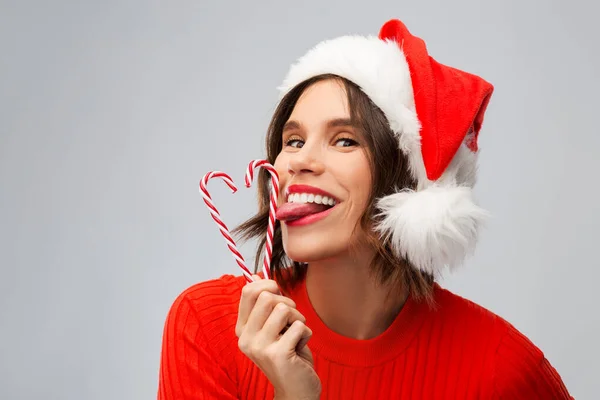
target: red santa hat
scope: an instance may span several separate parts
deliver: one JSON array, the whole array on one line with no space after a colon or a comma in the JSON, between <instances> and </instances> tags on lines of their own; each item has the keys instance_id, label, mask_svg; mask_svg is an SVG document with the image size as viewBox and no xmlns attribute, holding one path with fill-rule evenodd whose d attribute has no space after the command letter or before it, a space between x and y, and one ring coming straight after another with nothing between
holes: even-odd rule
<instances>
[{"instance_id":1,"label":"red santa hat","mask_svg":"<svg viewBox=\"0 0 600 400\"><path fill-rule=\"evenodd\" d=\"M439 275L445 267L452 268L462 263L465 257L474 249L480 226L487 214L473 199L472 188L475 183L478 151L477 141L486 108L494 87L478 76L438 63L429 55L424 41L410 33L400 20L389 20L381 29L378 37L345 36L321 42L309 51L292 66L279 89L281 97L302 81L321 74L334 74L357 84L384 113L391 129L397 135L399 149L408 159L411 173L417 183L417 189L400 188L398 192L377 200L381 219L376 228L389 243L396 254L405 258L415 267L424 272Z\"/></svg>"}]
</instances>

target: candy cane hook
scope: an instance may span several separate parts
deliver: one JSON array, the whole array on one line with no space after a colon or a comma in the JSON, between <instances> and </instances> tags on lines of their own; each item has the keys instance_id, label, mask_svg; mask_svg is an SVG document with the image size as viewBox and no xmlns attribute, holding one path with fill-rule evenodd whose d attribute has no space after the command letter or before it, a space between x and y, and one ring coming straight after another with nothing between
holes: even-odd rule
<instances>
[{"instance_id":1,"label":"candy cane hook","mask_svg":"<svg viewBox=\"0 0 600 400\"><path fill-rule=\"evenodd\" d=\"M242 255L239 251L226 225L222 220L219 212L215 206L209 193L206 187L209 180L213 178L221 178L234 193L238 190L230 177L226 173L218 171L211 171L204 176L199 185L199 189L205 203L208 208L213 219L217 224L222 235L226 239L227 246L233 255L235 260L242 270L248 282L253 282L252 274L245 265L245 261Z\"/></svg>"},{"instance_id":2,"label":"candy cane hook","mask_svg":"<svg viewBox=\"0 0 600 400\"><path fill-rule=\"evenodd\" d=\"M276 214L277 210L277 202L279 191L279 177L274 167L266 160L254 160L249 163L245 179L245 183L247 187L250 187L254 177L254 170L259 167L265 169L270 173L271 177L270 205L268 226L266 236L265 255L263 261L263 271L266 279L270 279L271 275L271 263Z\"/></svg>"}]
</instances>

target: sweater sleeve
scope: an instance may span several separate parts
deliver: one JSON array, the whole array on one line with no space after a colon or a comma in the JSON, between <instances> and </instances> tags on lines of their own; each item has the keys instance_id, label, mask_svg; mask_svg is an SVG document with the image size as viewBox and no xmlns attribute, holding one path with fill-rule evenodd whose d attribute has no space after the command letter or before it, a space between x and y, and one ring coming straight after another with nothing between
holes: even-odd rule
<instances>
[{"instance_id":1,"label":"sweater sleeve","mask_svg":"<svg viewBox=\"0 0 600 400\"><path fill-rule=\"evenodd\" d=\"M495 399L553 399L557 400L572 399L560 376L541 351L526 337L510 325L496 353L494 378Z\"/></svg>"},{"instance_id":2,"label":"sweater sleeve","mask_svg":"<svg viewBox=\"0 0 600 400\"><path fill-rule=\"evenodd\" d=\"M234 354L232 346L237 346L235 339L234 329L237 316L237 305L235 297L235 285L229 285L222 279L209 281L191 287L178 296L169 310L163 332L158 391L158 400L230 400L237 399L237 391Z\"/></svg>"}]
</instances>

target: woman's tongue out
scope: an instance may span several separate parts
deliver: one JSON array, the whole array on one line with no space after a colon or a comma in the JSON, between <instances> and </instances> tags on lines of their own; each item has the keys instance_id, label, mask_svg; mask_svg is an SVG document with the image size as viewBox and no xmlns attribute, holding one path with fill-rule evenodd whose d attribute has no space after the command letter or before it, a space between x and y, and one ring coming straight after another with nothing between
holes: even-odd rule
<instances>
[{"instance_id":1,"label":"woman's tongue out","mask_svg":"<svg viewBox=\"0 0 600 400\"><path fill-rule=\"evenodd\" d=\"M280 206L277 211L276 218L281 221L291 221L308 216L314 214L319 213L331 208L331 206L322 204L308 203L295 203L287 202Z\"/></svg>"}]
</instances>

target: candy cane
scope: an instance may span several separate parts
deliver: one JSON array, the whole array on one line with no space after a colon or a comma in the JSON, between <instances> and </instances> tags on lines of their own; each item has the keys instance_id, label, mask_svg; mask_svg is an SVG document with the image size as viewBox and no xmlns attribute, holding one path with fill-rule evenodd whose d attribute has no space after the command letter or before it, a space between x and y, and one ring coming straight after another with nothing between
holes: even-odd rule
<instances>
[{"instance_id":1,"label":"candy cane","mask_svg":"<svg viewBox=\"0 0 600 400\"><path fill-rule=\"evenodd\" d=\"M250 188L254 175L254 170L258 167L263 168L270 172L271 178L270 209L267 233L266 237L265 254L263 262L263 271L266 279L270 279L270 268L272 255L273 239L277 206L277 202L279 190L279 177L274 167L266 160L253 160L249 165L246 173L245 182L246 186Z\"/></svg>"},{"instance_id":2,"label":"candy cane","mask_svg":"<svg viewBox=\"0 0 600 400\"><path fill-rule=\"evenodd\" d=\"M222 220L219 212L215 206L209 193L206 187L208 180L218 177L222 179L229 187L234 194L237 190L237 188L230 177L225 173L218 171L213 171L206 174L200 182L199 188L205 203L209 209L211 215L213 219L217 224L222 235L225 239L227 243L227 246L233 255L235 260L242 270L248 282L252 282L253 280L252 275L246 266L242 254L239 252L233 239L229 232L229 230Z\"/></svg>"}]
</instances>

